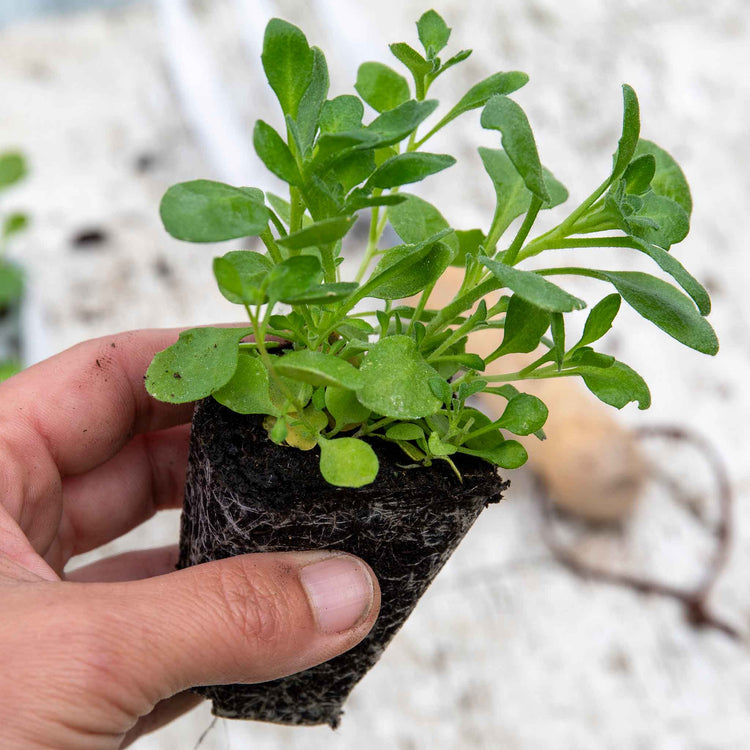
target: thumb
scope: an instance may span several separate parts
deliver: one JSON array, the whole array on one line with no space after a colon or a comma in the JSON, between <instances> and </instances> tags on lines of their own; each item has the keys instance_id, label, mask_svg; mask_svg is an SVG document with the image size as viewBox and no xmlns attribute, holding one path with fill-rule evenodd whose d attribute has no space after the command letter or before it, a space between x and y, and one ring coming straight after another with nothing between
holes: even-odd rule
<instances>
[{"instance_id":1,"label":"thumb","mask_svg":"<svg viewBox=\"0 0 750 750\"><path fill-rule=\"evenodd\" d=\"M320 552L251 554L199 565L166 575L129 583L101 584L115 592L120 616L115 618L124 649L122 667L152 701L156 701L197 685L263 682L298 672L327 660L353 647L367 634L377 617L381 595L373 571L360 559L344 553Z\"/></svg>"}]
</instances>

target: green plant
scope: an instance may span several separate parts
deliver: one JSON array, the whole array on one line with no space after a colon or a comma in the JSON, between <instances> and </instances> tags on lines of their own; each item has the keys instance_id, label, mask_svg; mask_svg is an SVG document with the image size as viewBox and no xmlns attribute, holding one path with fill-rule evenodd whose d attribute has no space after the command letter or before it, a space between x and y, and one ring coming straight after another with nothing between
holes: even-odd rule
<instances>
[{"instance_id":1,"label":"green plant","mask_svg":"<svg viewBox=\"0 0 750 750\"><path fill-rule=\"evenodd\" d=\"M17 305L23 295L24 287L24 275L19 266L7 260L6 253L9 240L12 236L25 229L28 224L28 216L19 212L11 212L0 221L0 318L5 317L10 309ZM26 162L22 154L15 152L0 153L0 192L14 185L25 177L27 170ZM20 370L20 364L15 357L4 358L0 352L0 383Z\"/></svg>"},{"instance_id":2,"label":"green plant","mask_svg":"<svg viewBox=\"0 0 750 750\"><path fill-rule=\"evenodd\" d=\"M260 190L201 180L171 186L160 205L163 223L173 237L194 242L215 242L258 235L266 251L234 250L214 259L213 270L222 295L246 310L250 325L236 328L198 328L182 333L177 343L156 356L146 375L147 391L160 400L178 403L211 397L238 413L263 415L271 440L305 449L320 446L320 472L333 485L357 487L374 481L379 461L364 438L396 442L412 462L449 461L456 453L474 455L507 469L525 462L525 448L505 434L541 436L548 409L538 398L518 391L513 382L578 375L603 402L619 408L632 401L647 409L651 397L645 381L628 366L591 347L610 330L622 300L675 339L703 353L716 354L719 342L705 317L711 308L707 292L668 251L687 235L692 199L683 172L668 153L640 136L639 106L634 90L625 84L623 125L611 172L593 192L550 231L529 240L537 215L568 200L566 188L541 164L527 116L509 95L528 82L524 72L495 73L474 86L423 135L420 131L439 103L425 97L438 77L470 56L468 49L441 60L451 32L437 12L427 11L416 24L424 55L403 42L389 47L413 77L412 83L390 67L372 62L359 66L355 92L329 99L325 58L295 26L275 18L266 28L261 62L284 115L284 135L262 120L255 125L254 148L266 167L289 186L289 200ZM489 229L454 230L435 206L400 189L452 166L454 157L422 151L431 136L460 116L481 107L481 127L498 133L502 149L478 149L498 197ZM684 290L647 273L583 267L528 268L527 260L550 251L611 247L645 253ZM587 305L549 279L558 275L588 276L615 288L589 311L580 339L566 340L566 318ZM342 245L361 212L369 212L369 239L355 280L341 280ZM438 311L427 308L430 292L450 264L464 269L463 281L450 304ZM523 370L485 376L485 366L509 353L533 352L541 346L544 353ZM497 329L498 346L485 360L466 350L467 335L481 328ZM494 422L466 402L480 391L508 401L502 416ZM404 244L381 249L380 241L388 221ZM374 313L356 307L366 297L384 302ZM365 126L363 101L378 114ZM398 301L420 294L413 306Z\"/></svg>"}]
</instances>

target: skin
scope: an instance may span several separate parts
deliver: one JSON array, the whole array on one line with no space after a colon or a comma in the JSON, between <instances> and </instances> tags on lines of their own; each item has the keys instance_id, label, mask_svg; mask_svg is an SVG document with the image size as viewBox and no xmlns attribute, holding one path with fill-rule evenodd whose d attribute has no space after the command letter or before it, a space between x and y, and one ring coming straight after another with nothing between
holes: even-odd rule
<instances>
[{"instance_id":1,"label":"skin","mask_svg":"<svg viewBox=\"0 0 750 750\"><path fill-rule=\"evenodd\" d=\"M142 379L153 354L176 341L178 331L135 331L86 342L29 369L0 385L0 665L0 745L4 748L79 750L126 747L138 737L176 718L202 699L186 690L196 685L267 681L313 666L353 647L374 624L379 606L378 584L369 568L373 594L358 623L340 633L322 632L298 576L301 567L331 556L325 551L242 556L175 572L176 547L123 554L65 574L66 565L73 556L101 546L142 523L162 509L181 506L192 407L161 404L147 396Z\"/></svg>"}]
</instances>

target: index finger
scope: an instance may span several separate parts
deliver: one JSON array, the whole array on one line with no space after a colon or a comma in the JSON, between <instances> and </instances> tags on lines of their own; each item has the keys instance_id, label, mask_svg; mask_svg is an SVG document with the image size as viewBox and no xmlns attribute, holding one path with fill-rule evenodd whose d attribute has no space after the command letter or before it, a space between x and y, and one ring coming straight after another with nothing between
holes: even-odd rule
<instances>
[{"instance_id":1,"label":"index finger","mask_svg":"<svg viewBox=\"0 0 750 750\"><path fill-rule=\"evenodd\" d=\"M174 405L155 401L144 388L144 375L155 353L174 343L178 339L179 329L156 329L127 332L83 342L20 373L0 386L0 399L3 403L2 418L4 434L20 436L18 430L40 437L62 476L85 472L101 464L116 454L135 434L159 430L190 421L193 404Z\"/></svg>"}]
</instances>

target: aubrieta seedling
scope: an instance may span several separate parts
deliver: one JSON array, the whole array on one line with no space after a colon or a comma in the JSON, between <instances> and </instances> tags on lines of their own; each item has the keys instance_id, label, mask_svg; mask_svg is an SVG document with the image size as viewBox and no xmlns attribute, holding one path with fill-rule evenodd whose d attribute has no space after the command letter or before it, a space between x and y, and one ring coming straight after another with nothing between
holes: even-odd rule
<instances>
[{"instance_id":1,"label":"aubrieta seedling","mask_svg":"<svg viewBox=\"0 0 750 750\"><path fill-rule=\"evenodd\" d=\"M550 230L530 239L539 212L561 206L569 192L541 163L527 116L510 95L528 82L526 73L498 72L476 84L444 114L436 114L440 102L427 96L437 79L472 53L469 49L441 58L452 31L435 11L427 11L416 24L423 54L404 42L389 46L412 80L380 62L366 62L359 67L354 93L328 98L329 81L325 57L296 26L275 18L266 27L261 64L284 113L281 129L259 120L254 129L254 147L267 169L289 185L289 200L257 189L199 180L171 186L161 202L161 218L171 236L191 242L216 242L257 235L266 251L234 250L214 259L213 270L223 296L246 309L247 327L191 329L153 360L146 377L147 391L164 402L183 403L211 397L237 413L263 415L271 441L305 450L320 447L320 473L333 486L359 487L375 481L379 461L365 438L396 442L408 462L425 464L467 453L504 468L517 468L528 458L523 447L506 434L541 436L548 410L540 400L515 388L523 380L578 376L599 399L618 408L635 401L644 410L650 403L649 387L633 369L592 346L609 331L623 300L670 336L701 353L716 354L719 342L707 320L711 302L704 288L668 250L688 234L692 198L682 170L668 153L640 136L639 105L634 90L625 84L623 125L611 172L589 196ZM481 110L480 126L496 133L502 149L478 149L496 193L496 209L486 228L455 229L434 205L401 189L453 166L454 157L423 150L435 133L472 110ZM549 251L611 247L645 254L678 285L646 273L585 267L530 268L527 261ZM566 341L566 317L587 305L549 278L568 275L594 278L614 290L592 306L579 339ZM362 212L369 216L369 238L355 279L341 279L342 243ZM430 291L450 265L463 268L463 280L451 302L440 310L429 309ZM488 364L510 353L528 353L543 352L522 371L486 375ZM465 349L469 334L484 327L497 330L497 348L485 360ZM493 421L467 403L479 391L508 401L500 418ZM403 244L382 248L380 239L389 223ZM366 297L383 301L375 313L357 307ZM419 294L413 306L401 301Z\"/></svg>"},{"instance_id":2,"label":"aubrieta seedling","mask_svg":"<svg viewBox=\"0 0 750 750\"><path fill-rule=\"evenodd\" d=\"M19 304L24 292L24 276L20 267L6 258L7 247L11 238L26 228L28 221L26 214L19 212L11 212L7 214L0 214L0 383L21 369L15 346L11 344L15 336L15 319L13 313ZM0 153L0 192L12 187L23 179L27 173L26 161L22 154L14 151Z\"/></svg>"}]
</instances>

